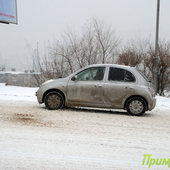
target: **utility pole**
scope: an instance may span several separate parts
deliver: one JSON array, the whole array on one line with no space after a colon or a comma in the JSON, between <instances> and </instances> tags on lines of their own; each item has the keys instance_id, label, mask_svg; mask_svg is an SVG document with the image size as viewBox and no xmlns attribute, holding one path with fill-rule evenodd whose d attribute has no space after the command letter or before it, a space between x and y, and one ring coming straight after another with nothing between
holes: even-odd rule
<instances>
[{"instance_id":1,"label":"utility pole","mask_svg":"<svg viewBox=\"0 0 170 170\"><path fill-rule=\"evenodd\" d=\"M160 0L157 0L157 7L156 22L156 32L155 47L155 51L154 64L153 62L154 66L154 71L153 69L154 73L153 82L155 92L157 95L158 89L158 75L159 71L157 70L159 70L158 65L159 67L159 55L158 57L159 51L159 43L158 45L159 39L159 21L160 5Z\"/></svg>"}]
</instances>

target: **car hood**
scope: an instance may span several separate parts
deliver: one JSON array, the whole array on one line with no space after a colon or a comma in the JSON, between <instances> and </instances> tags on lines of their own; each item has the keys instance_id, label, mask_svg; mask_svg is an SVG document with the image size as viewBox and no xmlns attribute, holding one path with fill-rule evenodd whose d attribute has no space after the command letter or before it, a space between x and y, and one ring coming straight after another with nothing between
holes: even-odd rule
<instances>
[{"instance_id":1,"label":"car hood","mask_svg":"<svg viewBox=\"0 0 170 170\"><path fill-rule=\"evenodd\" d=\"M59 83L66 83L68 81L69 77L65 77L67 78L54 79L49 80L43 83L41 86L45 86L50 84Z\"/></svg>"}]
</instances>

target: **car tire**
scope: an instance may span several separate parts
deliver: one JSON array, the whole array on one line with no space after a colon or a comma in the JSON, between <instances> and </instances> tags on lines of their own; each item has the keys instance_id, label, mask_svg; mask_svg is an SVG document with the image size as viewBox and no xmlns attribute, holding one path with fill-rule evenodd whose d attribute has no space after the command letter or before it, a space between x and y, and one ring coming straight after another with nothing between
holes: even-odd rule
<instances>
[{"instance_id":1,"label":"car tire","mask_svg":"<svg viewBox=\"0 0 170 170\"><path fill-rule=\"evenodd\" d=\"M64 99L63 95L58 92L49 92L45 97L44 102L46 107L50 110L55 110L60 109L64 107Z\"/></svg>"},{"instance_id":2,"label":"car tire","mask_svg":"<svg viewBox=\"0 0 170 170\"><path fill-rule=\"evenodd\" d=\"M134 98L130 98L127 102L126 108L128 113L133 116L140 116L144 114L147 109L147 105L145 101L145 100L140 97L132 97Z\"/></svg>"}]
</instances>

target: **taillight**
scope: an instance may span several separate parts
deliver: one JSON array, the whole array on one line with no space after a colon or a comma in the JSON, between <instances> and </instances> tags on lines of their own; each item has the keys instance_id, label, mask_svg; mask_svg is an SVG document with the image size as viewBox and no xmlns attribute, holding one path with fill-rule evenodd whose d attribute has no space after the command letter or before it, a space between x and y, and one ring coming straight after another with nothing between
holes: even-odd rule
<instances>
[{"instance_id":1,"label":"taillight","mask_svg":"<svg viewBox=\"0 0 170 170\"><path fill-rule=\"evenodd\" d=\"M150 88L148 86L148 91L149 91L152 97L154 97L155 96L154 91Z\"/></svg>"}]
</instances>

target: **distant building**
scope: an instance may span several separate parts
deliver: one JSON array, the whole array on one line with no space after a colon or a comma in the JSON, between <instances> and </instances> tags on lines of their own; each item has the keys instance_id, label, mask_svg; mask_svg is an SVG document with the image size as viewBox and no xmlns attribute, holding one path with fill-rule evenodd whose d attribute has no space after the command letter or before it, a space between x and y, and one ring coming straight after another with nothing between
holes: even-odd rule
<instances>
[{"instance_id":1,"label":"distant building","mask_svg":"<svg viewBox=\"0 0 170 170\"><path fill-rule=\"evenodd\" d=\"M36 82L35 77L36 74L40 74L38 73L33 73L25 72L9 71L0 71L0 83L4 83L8 85L20 86L27 87L35 87L37 86Z\"/></svg>"}]
</instances>

